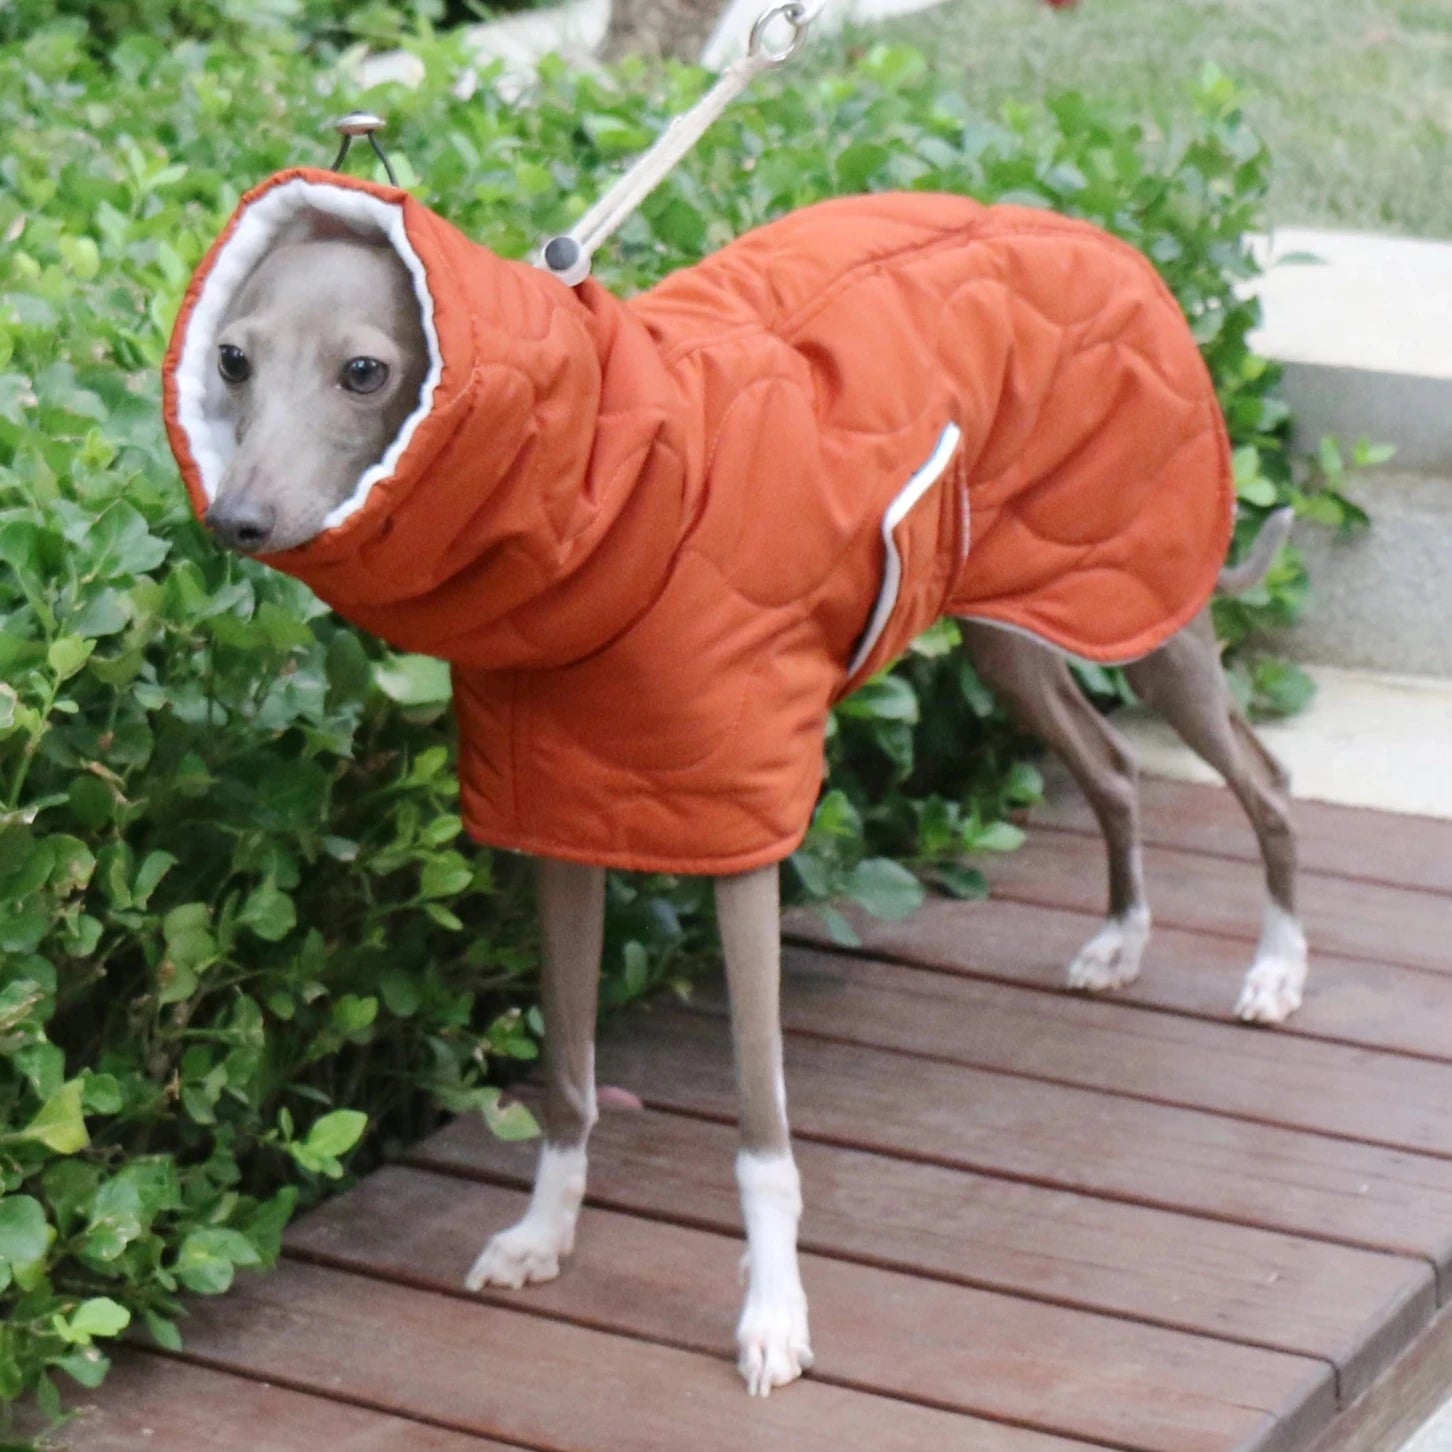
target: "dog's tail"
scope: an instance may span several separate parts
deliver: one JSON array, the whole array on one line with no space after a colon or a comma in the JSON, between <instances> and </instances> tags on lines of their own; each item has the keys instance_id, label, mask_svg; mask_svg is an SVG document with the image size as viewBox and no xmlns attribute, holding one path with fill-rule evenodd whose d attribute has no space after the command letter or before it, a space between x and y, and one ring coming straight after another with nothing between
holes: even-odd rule
<instances>
[{"instance_id":1,"label":"dog's tail","mask_svg":"<svg viewBox=\"0 0 1452 1452\"><path fill-rule=\"evenodd\" d=\"M1245 560L1234 566L1226 566L1220 572L1217 583L1218 592L1229 595L1239 595L1261 584L1266 577L1281 549L1289 539L1294 520L1294 511L1289 505L1277 510L1266 519Z\"/></svg>"}]
</instances>

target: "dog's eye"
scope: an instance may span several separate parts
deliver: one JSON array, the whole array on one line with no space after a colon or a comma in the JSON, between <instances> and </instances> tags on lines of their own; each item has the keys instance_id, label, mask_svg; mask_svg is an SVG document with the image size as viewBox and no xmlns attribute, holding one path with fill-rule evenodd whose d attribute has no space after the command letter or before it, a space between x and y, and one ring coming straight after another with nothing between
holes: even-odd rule
<instances>
[{"instance_id":1,"label":"dog's eye","mask_svg":"<svg viewBox=\"0 0 1452 1452\"><path fill-rule=\"evenodd\" d=\"M218 367L222 378L229 383L239 383L244 381L250 376L251 368L250 363L244 351L235 345L222 345L219 349Z\"/></svg>"},{"instance_id":2,"label":"dog's eye","mask_svg":"<svg viewBox=\"0 0 1452 1452\"><path fill-rule=\"evenodd\" d=\"M350 392L361 394L369 394L381 388L388 378L388 366L377 359L369 357L354 357L344 365L341 378L342 386Z\"/></svg>"}]
</instances>

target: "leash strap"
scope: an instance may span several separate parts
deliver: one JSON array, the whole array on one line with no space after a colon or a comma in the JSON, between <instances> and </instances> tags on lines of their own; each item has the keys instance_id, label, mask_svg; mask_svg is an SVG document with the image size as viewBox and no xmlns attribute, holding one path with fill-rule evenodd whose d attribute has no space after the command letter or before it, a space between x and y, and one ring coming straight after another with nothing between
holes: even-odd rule
<instances>
[{"instance_id":1,"label":"leash strap","mask_svg":"<svg viewBox=\"0 0 1452 1452\"><path fill-rule=\"evenodd\" d=\"M687 155L736 98L763 72L783 66L800 51L812 22L816 19L825 0L786 0L762 13L753 26L745 55L726 68L708 92L690 109L674 119L654 144L619 179L569 232L550 238L542 248L536 264L572 287L588 277L594 252L616 232ZM778 49L771 48L766 34L779 20L790 28L790 38Z\"/></svg>"}]
</instances>

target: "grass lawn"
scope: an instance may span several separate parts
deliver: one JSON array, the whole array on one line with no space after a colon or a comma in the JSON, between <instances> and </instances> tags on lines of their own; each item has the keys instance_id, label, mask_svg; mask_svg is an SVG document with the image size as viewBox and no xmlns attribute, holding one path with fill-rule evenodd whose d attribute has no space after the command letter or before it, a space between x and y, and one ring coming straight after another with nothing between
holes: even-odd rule
<instances>
[{"instance_id":1,"label":"grass lawn","mask_svg":"<svg viewBox=\"0 0 1452 1452\"><path fill-rule=\"evenodd\" d=\"M1452 0L1082 0L1074 9L1054 10L1036 0L951 0L936 11L885 24L872 37L915 44L962 72L965 91L987 108L1011 97L1033 98L1064 89L1119 96L1133 111L1173 124L1185 86L1211 60L1243 86L1248 116L1268 143L1275 166L1271 221L1452 237Z\"/></svg>"}]
</instances>

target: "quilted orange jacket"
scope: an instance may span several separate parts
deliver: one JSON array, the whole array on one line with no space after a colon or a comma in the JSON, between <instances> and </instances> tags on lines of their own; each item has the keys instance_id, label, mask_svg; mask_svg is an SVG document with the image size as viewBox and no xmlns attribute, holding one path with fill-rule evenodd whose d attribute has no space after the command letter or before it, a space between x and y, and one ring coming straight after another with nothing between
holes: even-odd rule
<instances>
[{"instance_id":1,"label":"quilted orange jacket","mask_svg":"<svg viewBox=\"0 0 1452 1452\"><path fill-rule=\"evenodd\" d=\"M1142 255L1084 222L946 195L880 195L825 202L761 228L629 301L590 281L573 290L529 265L499 259L402 191L318 170L281 172L247 195L189 287L166 361L166 417L172 445L198 513L215 497L230 451L225 422L208 415L206 382L222 312L257 261L302 210L320 211L391 240L413 275L432 358L419 405L390 449L312 543L265 559L303 580L346 618L404 649L442 656L453 665L464 817L479 841L542 855L625 868L728 875L779 860L800 844L821 785L827 712L945 614L996 622L1097 662L1125 661L1150 651L1204 607L1229 543L1235 502L1225 433L1211 382L1179 308Z\"/></svg>"}]
</instances>

